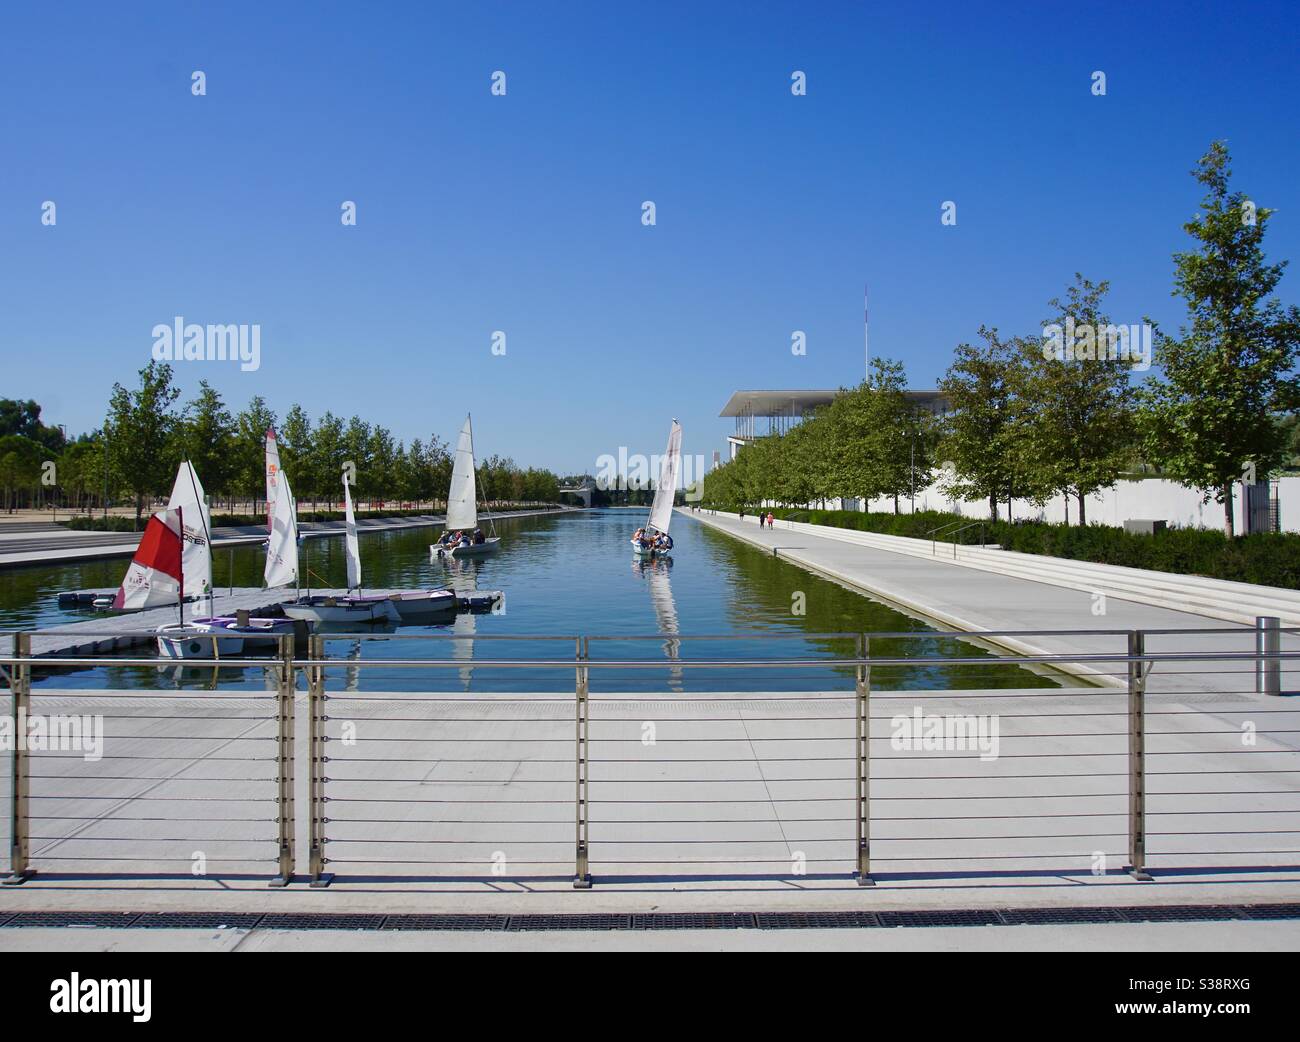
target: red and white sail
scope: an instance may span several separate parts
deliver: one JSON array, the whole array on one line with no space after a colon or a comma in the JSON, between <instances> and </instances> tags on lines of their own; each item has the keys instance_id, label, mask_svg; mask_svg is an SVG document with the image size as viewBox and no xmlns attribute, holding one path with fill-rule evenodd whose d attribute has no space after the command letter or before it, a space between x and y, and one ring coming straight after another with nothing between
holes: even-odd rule
<instances>
[{"instance_id":1,"label":"red and white sail","mask_svg":"<svg viewBox=\"0 0 1300 1042\"><path fill-rule=\"evenodd\" d=\"M181 510L167 509L152 515L113 603L114 610L135 610L176 603L179 599L182 573L182 540Z\"/></svg>"},{"instance_id":2,"label":"red and white sail","mask_svg":"<svg viewBox=\"0 0 1300 1042\"><path fill-rule=\"evenodd\" d=\"M191 463L187 461L181 463L167 506L170 511L181 507L184 524L183 573L186 599L205 599L211 591L212 567L210 515L203 488Z\"/></svg>"},{"instance_id":3,"label":"red and white sail","mask_svg":"<svg viewBox=\"0 0 1300 1042\"><path fill-rule=\"evenodd\" d=\"M265 439L266 502L267 506L268 533L273 530L273 518L276 500L280 469L280 463L278 445L274 428L272 425L266 432Z\"/></svg>"}]
</instances>

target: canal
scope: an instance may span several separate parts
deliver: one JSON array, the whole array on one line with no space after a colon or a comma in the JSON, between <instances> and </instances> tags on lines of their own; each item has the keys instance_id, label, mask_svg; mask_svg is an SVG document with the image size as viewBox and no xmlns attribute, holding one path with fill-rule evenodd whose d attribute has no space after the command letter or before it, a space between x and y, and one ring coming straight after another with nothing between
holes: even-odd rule
<instances>
[{"instance_id":1,"label":"canal","mask_svg":"<svg viewBox=\"0 0 1300 1042\"><path fill-rule=\"evenodd\" d=\"M428 549L434 528L361 534L360 545L365 585L391 588L451 585L458 589L501 589L507 595L502 613L458 616L452 624L372 632L384 640L331 634L327 652L340 660L430 658L450 665L415 669L378 666L330 669L327 686L333 690L572 691L574 669L468 667L473 660L572 657L574 644L541 638L579 635L609 637L591 643L592 659L645 660L645 668L591 670L593 691L852 691L854 671L833 661L853 654L854 640L825 634L900 632L905 636L873 639L871 654L883 657L915 656L917 665L872 668L872 689L968 689L1057 686L1057 681L1011 664L970 665L945 661L956 657L993 657L965 640L938 636L923 622L681 516L674 524L675 551L671 560L640 563L632 557L627 538L644 516L637 510L600 510L501 522L502 551L481 561L431 561ZM122 559L0 571L0 630L25 629L96 618L93 612L59 609L59 591L118 585L127 563ZM114 667L108 657L103 668L37 672L38 685L75 688L264 688L274 683L267 667ZM216 551L214 565L218 612L223 588L261 586L263 551L255 545ZM346 585L342 538L307 540L300 559L316 587ZM761 658L824 659L827 665L789 668L688 668L690 660ZM724 639L691 640L704 634Z\"/></svg>"}]
</instances>

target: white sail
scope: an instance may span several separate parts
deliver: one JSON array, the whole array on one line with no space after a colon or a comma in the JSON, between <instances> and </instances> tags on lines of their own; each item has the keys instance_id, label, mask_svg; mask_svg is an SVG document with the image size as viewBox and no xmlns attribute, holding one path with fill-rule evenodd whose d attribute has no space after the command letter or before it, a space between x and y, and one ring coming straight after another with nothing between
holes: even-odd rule
<instances>
[{"instance_id":1,"label":"white sail","mask_svg":"<svg viewBox=\"0 0 1300 1042\"><path fill-rule=\"evenodd\" d=\"M185 460L180 465L167 506L168 510L182 509L184 523L183 572L185 589L184 593L186 598L206 598L211 590L212 564L210 515L203 488L191 462Z\"/></svg>"},{"instance_id":2,"label":"white sail","mask_svg":"<svg viewBox=\"0 0 1300 1042\"><path fill-rule=\"evenodd\" d=\"M446 518L447 531L473 530L477 525L476 491L471 422L469 416L460 433L456 450L449 490Z\"/></svg>"},{"instance_id":3,"label":"white sail","mask_svg":"<svg viewBox=\"0 0 1300 1042\"><path fill-rule=\"evenodd\" d=\"M265 468L268 533L272 527L272 519L277 496L276 492L280 465L277 439L274 427L269 427L265 436Z\"/></svg>"},{"instance_id":4,"label":"white sail","mask_svg":"<svg viewBox=\"0 0 1300 1042\"><path fill-rule=\"evenodd\" d=\"M136 610L177 603L182 575L182 542L180 535L183 518L174 510L169 509L152 514L113 603L114 610Z\"/></svg>"},{"instance_id":5,"label":"white sail","mask_svg":"<svg viewBox=\"0 0 1300 1042\"><path fill-rule=\"evenodd\" d=\"M344 481L345 501L345 538L347 577L348 589L358 589L361 585L361 570L356 522L349 485L345 475Z\"/></svg>"},{"instance_id":6,"label":"white sail","mask_svg":"<svg viewBox=\"0 0 1300 1042\"><path fill-rule=\"evenodd\" d=\"M682 431L679 423L674 418L670 432L666 453L661 463L661 469L647 526L661 533L668 533L676 493L680 463L681 441Z\"/></svg>"},{"instance_id":7,"label":"white sail","mask_svg":"<svg viewBox=\"0 0 1300 1042\"><path fill-rule=\"evenodd\" d=\"M296 508L286 474L278 473L271 528L264 574L266 587L270 588L296 583L298 579L298 558Z\"/></svg>"}]
</instances>

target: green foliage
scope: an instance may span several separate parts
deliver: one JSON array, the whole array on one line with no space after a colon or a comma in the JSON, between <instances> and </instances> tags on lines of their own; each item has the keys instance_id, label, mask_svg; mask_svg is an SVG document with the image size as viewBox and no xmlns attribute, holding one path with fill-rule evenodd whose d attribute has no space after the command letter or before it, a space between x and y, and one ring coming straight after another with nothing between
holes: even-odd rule
<instances>
[{"instance_id":1,"label":"green foliage","mask_svg":"<svg viewBox=\"0 0 1300 1042\"><path fill-rule=\"evenodd\" d=\"M1262 477L1282 463L1287 452L1287 434L1276 421L1279 413L1296 408L1298 390L1294 367L1300 342L1300 308L1283 306L1271 294L1281 278L1286 263L1266 264L1261 243L1273 210L1256 206L1241 191L1230 191L1230 156L1224 143L1215 141L1192 174L1206 189L1201 212L1183 226L1198 244L1194 251L1175 253L1175 294L1185 298L1191 322L1176 337L1159 335L1156 356L1164 374L1142 390L1145 451L1167 476L1227 504L1225 532L1232 536L1232 485L1249 467Z\"/></svg>"},{"instance_id":2,"label":"green foliage","mask_svg":"<svg viewBox=\"0 0 1300 1042\"><path fill-rule=\"evenodd\" d=\"M1099 525L1072 526L1034 522L989 521L982 532L985 542L1018 552L1300 590L1300 533L1251 534L1234 540L1217 531L1172 528L1152 535L1134 535L1122 529ZM776 508L771 512L779 518L873 533L927 539L935 529L964 520L960 515L932 510L913 514L867 514L862 512ZM978 528L969 528L957 538L963 543L978 542L982 534Z\"/></svg>"}]
</instances>

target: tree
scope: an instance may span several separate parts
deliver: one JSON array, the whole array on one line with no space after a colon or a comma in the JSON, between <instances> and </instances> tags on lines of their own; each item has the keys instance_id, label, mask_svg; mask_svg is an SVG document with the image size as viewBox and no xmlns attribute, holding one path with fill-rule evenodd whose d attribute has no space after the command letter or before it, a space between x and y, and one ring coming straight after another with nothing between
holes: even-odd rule
<instances>
[{"instance_id":1,"label":"tree","mask_svg":"<svg viewBox=\"0 0 1300 1042\"><path fill-rule=\"evenodd\" d=\"M1283 462L1286 437L1275 417L1294 408L1300 393L1293 370L1300 341L1300 308L1284 308L1272 294L1287 263L1266 264L1261 243L1273 210L1257 206L1240 191L1230 191L1230 155L1224 142L1215 141L1192 173L1206 191L1201 212L1183 226L1196 242L1195 250L1175 253L1175 295L1184 297L1191 322L1176 336L1157 336L1157 360L1164 374L1143 388L1142 438L1147 455L1170 478L1224 504L1226 536L1234 536L1233 483L1251 471L1263 475Z\"/></svg>"},{"instance_id":2,"label":"tree","mask_svg":"<svg viewBox=\"0 0 1300 1042\"><path fill-rule=\"evenodd\" d=\"M999 499L1013 488L1024 451L1022 431L1016 426L1013 400L1019 349L1014 342L1003 341L995 328L981 327L978 334L985 340L982 346L960 344L954 352L954 360L938 385L953 409L947 418L939 448L947 478L943 492L953 498L988 498L991 519L997 521Z\"/></svg>"},{"instance_id":3,"label":"tree","mask_svg":"<svg viewBox=\"0 0 1300 1042\"><path fill-rule=\"evenodd\" d=\"M236 445L233 419L220 394L205 381L200 381L199 395L185 407L178 425L178 440L184 457L192 462L206 491L211 495L229 492L237 476Z\"/></svg>"},{"instance_id":4,"label":"tree","mask_svg":"<svg viewBox=\"0 0 1300 1042\"><path fill-rule=\"evenodd\" d=\"M1042 344L1031 337L1019 342L1023 364L1016 370L1023 379L1015 391L1021 401L1018 412L1030 450L1024 457L1027 475L1041 500L1058 493L1077 498L1079 523L1086 524L1086 496L1114 485L1131 456L1134 437L1130 361L1116 349L1111 359L1106 331L1115 329L1101 308L1110 284L1105 281L1095 284L1076 273L1074 285L1068 286L1065 301L1055 297L1048 304L1053 311L1043 328L1087 330L1093 348L1070 353L1071 357L1049 357Z\"/></svg>"},{"instance_id":5,"label":"tree","mask_svg":"<svg viewBox=\"0 0 1300 1042\"><path fill-rule=\"evenodd\" d=\"M150 360L149 365L139 371L140 388L130 392L119 383L114 385L105 427L111 442L111 464L123 484L134 495L136 528L140 527L146 497L158 494L165 489L175 469L171 443L177 420L173 407L181 391L172 386L172 368L165 364Z\"/></svg>"},{"instance_id":6,"label":"tree","mask_svg":"<svg viewBox=\"0 0 1300 1042\"><path fill-rule=\"evenodd\" d=\"M276 424L276 414L268 408L262 396L254 396L247 407L239 413L235 421L236 429L232 451L235 459L234 472L232 479L233 488L250 497L255 506L265 495L265 463L264 456L266 431Z\"/></svg>"}]
</instances>

